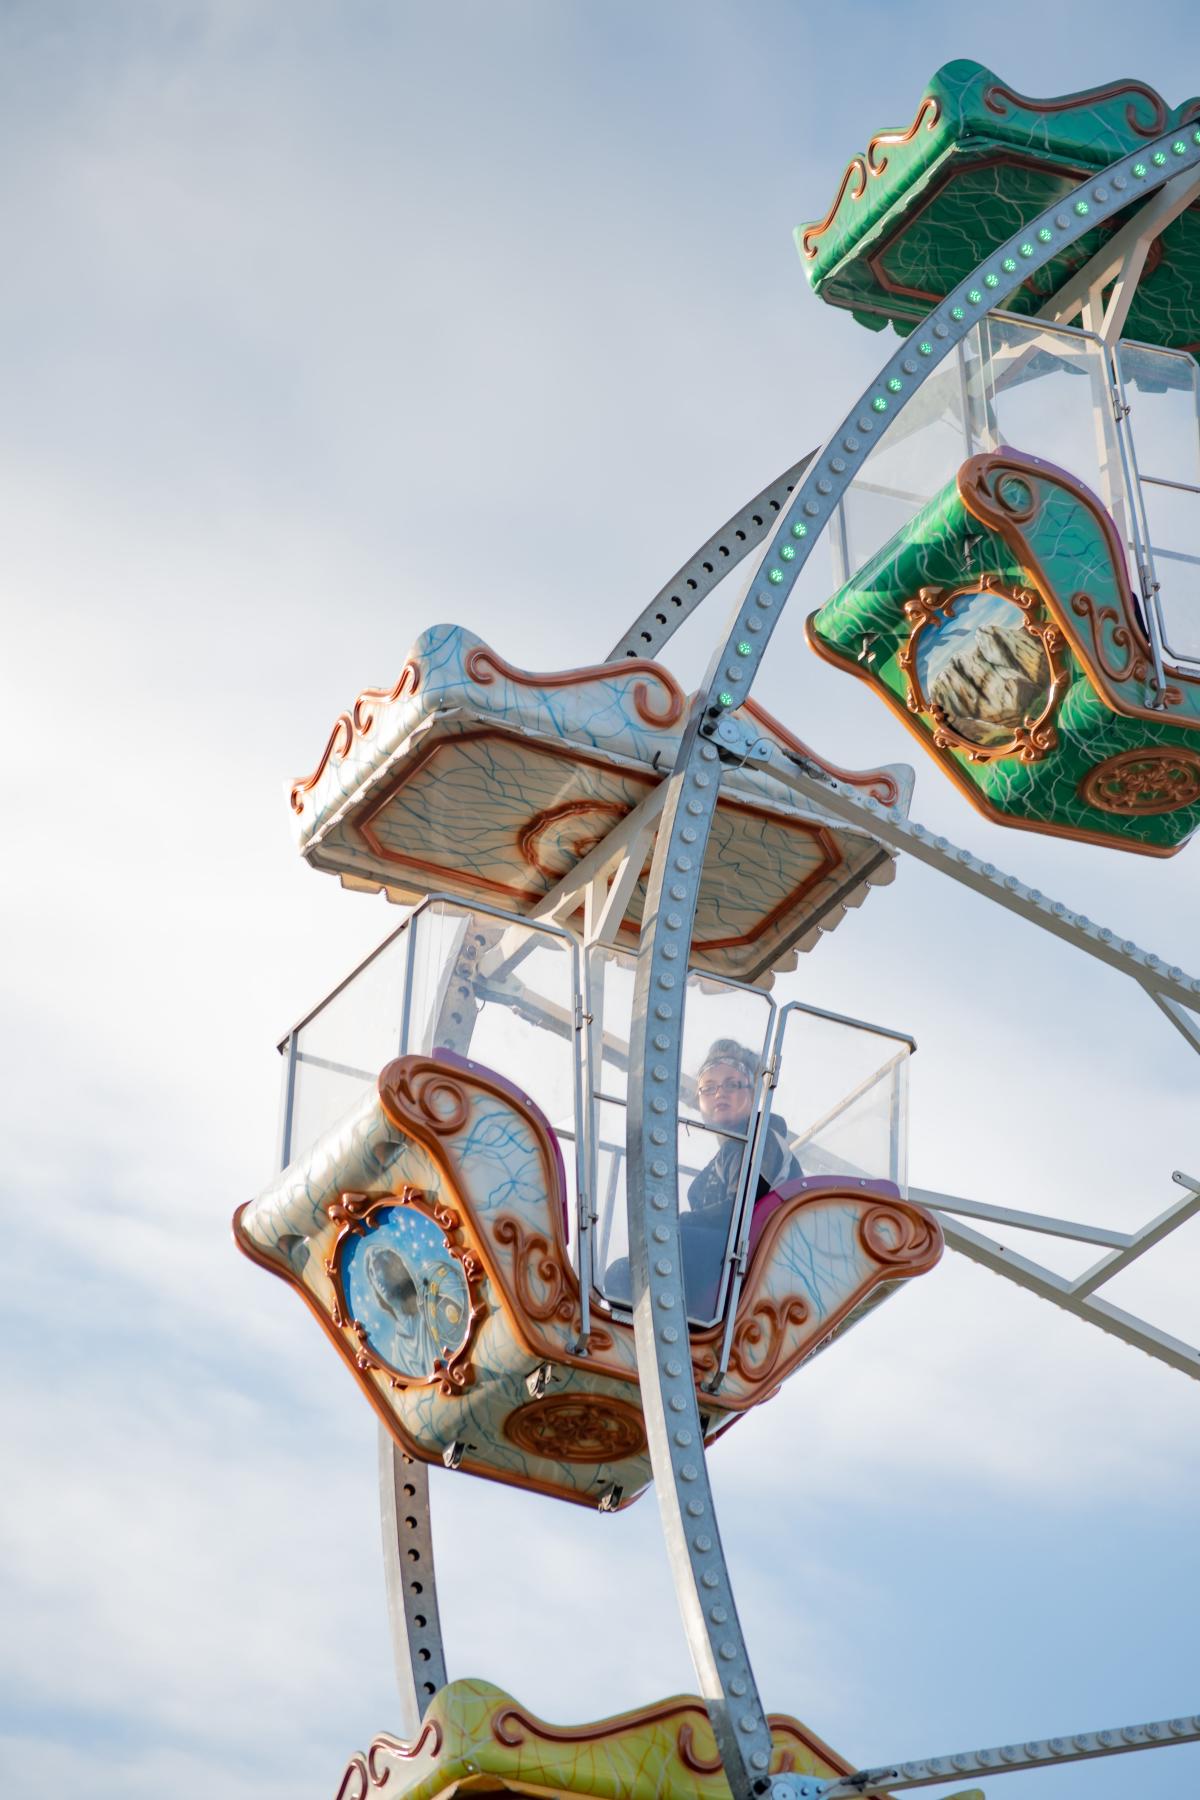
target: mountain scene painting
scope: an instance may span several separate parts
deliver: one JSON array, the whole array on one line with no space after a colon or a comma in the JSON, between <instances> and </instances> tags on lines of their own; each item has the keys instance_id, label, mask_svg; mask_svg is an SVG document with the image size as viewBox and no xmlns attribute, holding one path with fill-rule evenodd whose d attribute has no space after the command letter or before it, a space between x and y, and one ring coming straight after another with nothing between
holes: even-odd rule
<instances>
[{"instance_id":1,"label":"mountain scene painting","mask_svg":"<svg viewBox=\"0 0 1200 1800\"><path fill-rule=\"evenodd\" d=\"M916 648L916 670L927 705L940 709L948 726L967 741L989 749L1006 743L1021 725L1032 723L1045 708L1053 681L1042 641L1025 629L1020 612L1011 602L995 594L983 592L962 597L946 620L925 627Z\"/></svg>"}]
</instances>

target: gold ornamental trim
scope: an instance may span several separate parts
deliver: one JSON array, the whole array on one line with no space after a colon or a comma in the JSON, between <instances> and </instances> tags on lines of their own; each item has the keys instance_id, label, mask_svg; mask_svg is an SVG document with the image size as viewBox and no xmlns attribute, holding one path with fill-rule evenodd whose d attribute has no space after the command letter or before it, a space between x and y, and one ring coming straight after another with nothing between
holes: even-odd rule
<instances>
[{"instance_id":1,"label":"gold ornamental trim","mask_svg":"<svg viewBox=\"0 0 1200 1800\"><path fill-rule=\"evenodd\" d=\"M1186 748L1148 746L1115 754L1086 772L1077 791L1082 802L1100 811L1121 816L1157 816L1184 809L1200 802L1200 755Z\"/></svg>"},{"instance_id":2,"label":"gold ornamental trim","mask_svg":"<svg viewBox=\"0 0 1200 1800\"><path fill-rule=\"evenodd\" d=\"M346 1192L326 1207L327 1217L340 1228L324 1266L334 1288L333 1324L350 1339L350 1351L357 1369L382 1375L395 1390L434 1385L446 1397L458 1396L474 1383L475 1370L469 1356L479 1328L489 1309L481 1291L487 1273L473 1249L455 1241L461 1234L462 1217L453 1209L430 1199L419 1190L407 1186L397 1195ZM373 1215L387 1208L407 1208L431 1220L443 1232L442 1243L448 1254L461 1267L469 1301L466 1329L459 1347L443 1346L426 1377L404 1375L369 1350L367 1328L353 1316L345 1292L341 1266L348 1238L365 1235Z\"/></svg>"},{"instance_id":3,"label":"gold ornamental trim","mask_svg":"<svg viewBox=\"0 0 1200 1800\"><path fill-rule=\"evenodd\" d=\"M510 1413L502 1426L505 1438L526 1454L546 1460L592 1466L619 1462L647 1453L647 1441L641 1411L629 1402L601 1394L580 1392L553 1395L528 1402Z\"/></svg>"},{"instance_id":4,"label":"gold ornamental trim","mask_svg":"<svg viewBox=\"0 0 1200 1800\"><path fill-rule=\"evenodd\" d=\"M951 589L924 586L916 597L905 602L904 611L911 623L910 635L897 654L897 662L906 679L908 711L928 717L933 723L933 742L937 748L957 750L975 764L985 764L1017 755L1025 764L1039 761L1057 746L1058 736L1052 721L1066 691L1068 672L1065 637L1055 622L1036 618L1042 602L1038 593L1030 588L1007 586L998 575L987 574L973 582ZM984 593L1005 600L1020 611L1022 628L1041 646L1051 678L1046 699L1035 719L1017 726L1007 740L995 745L981 745L954 727L947 710L924 693L916 658L921 636L930 626L951 618L959 601Z\"/></svg>"},{"instance_id":5,"label":"gold ornamental trim","mask_svg":"<svg viewBox=\"0 0 1200 1800\"><path fill-rule=\"evenodd\" d=\"M934 95L926 95L922 99L912 122L906 129L887 129L875 134L870 140L865 154L857 153L851 158L844 171L834 199L827 213L821 221L807 225L801 233L801 248L806 258L812 260L818 255L817 242L832 226L847 192L854 201L861 201L867 191L869 180L881 176L889 166L889 156L877 154L877 146L897 148L913 141L923 125L927 131L934 131L941 118L941 105Z\"/></svg>"}]
</instances>

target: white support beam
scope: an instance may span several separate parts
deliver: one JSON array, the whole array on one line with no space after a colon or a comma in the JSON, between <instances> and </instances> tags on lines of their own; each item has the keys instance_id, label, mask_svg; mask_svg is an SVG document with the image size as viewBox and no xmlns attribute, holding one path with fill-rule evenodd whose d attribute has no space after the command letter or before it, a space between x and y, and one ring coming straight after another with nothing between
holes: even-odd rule
<instances>
[{"instance_id":1,"label":"white support beam","mask_svg":"<svg viewBox=\"0 0 1200 1800\"><path fill-rule=\"evenodd\" d=\"M1200 1052L1200 1023L1194 1015L1176 1002L1152 990L1148 990L1150 997L1195 1051Z\"/></svg>"},{"instance_id":2,"label":"white support beam","mask_svg":"<svg viewBox=\"0 0 1200 1800\"><path fill-rule=\"evenodd\" d=\"M1175 1170L1173 1180L1188 1190L1184 1198L1165 1210L1132 1237L1128 1243L1100 1260L1071 1284L1071 1292L1078 1297L1091 1294L1159 1243L1173 1231L1200 1211L1200 1184Z\"/></svg>"},{"instance_id":3,"label":"white support beam","mask_svg":"<svg viewBox=\"0 0 1200 1800\"><path fill-rule=\"evenodd\" d=\"M640 831L635 834L623 852L606 895L602 899L594 917L588 920L586 938L588 943L614 942L639 880L657 829L657 814L643 822Z\"/></svg>"},{"instance_id":4,"label":"white support beam","mask_svg":"<svg viewBox=\"0 0 1200 1800\"><path fill-rule=\"evenodd\" d=\"M1115 279L1117 284L1102 321L1096 321L1099 332L1111 346L1119 338L1151 244L1158 235L1200 195L1200 175L1190 170L1167 183L1064 284L1040 310L1036 317L1063 324L1088 307L1094 295Z\"/></svg>"},{"instance_id":5,"label":"white support beam","mask_svg":"<svg viewBox=\"0 0 1200 1800\"><path fill-rule=\"evenodd\" d=\"M1185 1343L1100 1298L1073 1293L1072 1282L942 1213L939 1218L947 1245L981 1265L1183 1373L1200 1380L1200 1349Z\"/></svg>"},{"instance_id":6,"label":"white support beam","mask_svg":"<svg viewBox=\"0 0 1200 1800\"><path fill-rule=\"evenodd\" d=\"M1118 1727L886 1765L821 1782L808 1777L796 1777L799 1800L855 1800L859 1797L934 1785L942 1785L965 1776L996 1775L1200 1741L1200 1716L1185 1716L1163 1721Z\"/></svg>"},{"instance_id":7,"label":"white support beam","mask_svg":"<svg viewBox=\"0 0 1200 1800\"><path fill-rule=\"evenodd\" d=\"M1172 1180L1187 1189L1185 1196L1134 1233L1117 1232L912 1187L908 1197L938 1214L947 1245L970 1259L1183 1372L1200 1379L1200 1352L1147 1322L1095 1297L1098 1289L1200 1212L1200 1183L1176 1170ZM1074 1241L1106 1245L1111 1252L1074 1280L1067 1279L958 1221L967 1217Z\"/></svg>"},{"instance_id":8,"label":"white support beam","mask_svg":"<svg viewBox=\"0 0 1200 1800\"><path fill-rule=\"evenodd\" d=\"M1140 983L1156 999L1172 1000L1179 1007L1195 1007L1200 993L1200 980L1122 937L1120 933L1097 924L968 851L869 796L864 797L768 740L754 736L740 720L727 715L720 721L716 740L746 766L765 770L826 813L867 830L884 845L902 851Z\"/></svg>"},{"instance_id":9,"label":"white support beam","mask_svg":"<svg viewBox=\"0 0 1200 1800\"><path fill-rule=\"evenodd\" d=\"M644 847L653 838L666 796L667 783L664 779L653 789L598 843L560 879L534 907L530 916L535 920L552 922L573 911L582 903L585 890L609 869L614 862L637 843Z\"/></svg>"},{"instance_id":10,"label":"white support beam","mask_svg":"<svg viewBox=\"0 0 1200 1800\"><path fill-rule=\"evenodd\" d=\"M1135 1242L1131 1234L965 1199L911 1186L908 1191L909 1199L931 1209L1073 1241L1105 1246L1114 1250L1122 1250Z\"/></svg>"},{"instance_id":11,"label":"white support beam","mask_svg":"<svg viewBox=\"0 0 1200 1800\"><path fill-rule=\"evenodd\" d=\"M650 791L597 845L569 869L530 911L530 921L545 924L562 924L565 918L582 906L588 923L606 916L604 878L610 866L638 846L643 857L656 832L665 796L665 781ZM521 925L511 925L479 960L479 972L492 982L504 980L537 942Z\"/></svg>"}]
</instances>

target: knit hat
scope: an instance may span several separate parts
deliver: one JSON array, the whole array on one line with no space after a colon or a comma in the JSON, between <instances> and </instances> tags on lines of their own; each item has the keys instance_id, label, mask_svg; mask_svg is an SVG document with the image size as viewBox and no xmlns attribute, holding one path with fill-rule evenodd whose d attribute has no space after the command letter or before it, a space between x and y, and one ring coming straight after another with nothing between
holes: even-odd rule
<instances>
[{"instance_id":1,"label":"knit hat","mask_svg":"<svg viewBox=\"0 0 1200 1800\"><path fill-rule=\"evenodd\" d=\"M735 1040L723 1038L714 1041L701 1064L699 1075L703 1076L706 1070L715 1065L725 1063L735 1066L743 1071L748 1081L753 1084L758 1074L759 1062L754 1053Z\"/></svg>"}]
</instances>

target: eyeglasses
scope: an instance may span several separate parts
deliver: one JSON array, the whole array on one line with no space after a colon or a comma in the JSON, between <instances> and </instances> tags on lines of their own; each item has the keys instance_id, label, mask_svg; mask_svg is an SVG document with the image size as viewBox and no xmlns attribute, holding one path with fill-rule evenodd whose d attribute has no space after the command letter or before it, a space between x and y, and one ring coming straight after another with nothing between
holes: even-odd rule
<instances>
[{"instance_id":1,"label":"eyeglasses","mask_svg":"<svg viewBox=\"0 0 1200 1800\"><path fill-rule=\"evenodd\" d=\"M710 1083L698 1085L697 1090L698 1097L702 1100L709 1100L727 1092L736 1092L749 1090L752 1084L745 1080L730 1079L716 1084Z\"/></svg>"}]
</instances>

